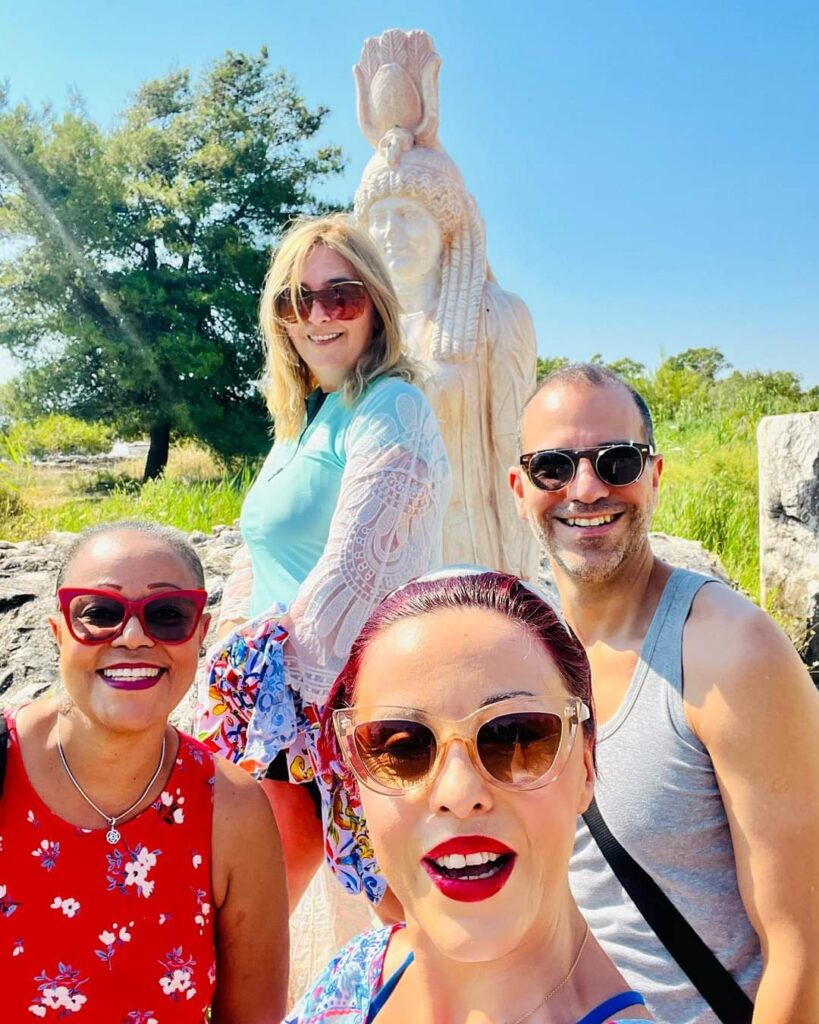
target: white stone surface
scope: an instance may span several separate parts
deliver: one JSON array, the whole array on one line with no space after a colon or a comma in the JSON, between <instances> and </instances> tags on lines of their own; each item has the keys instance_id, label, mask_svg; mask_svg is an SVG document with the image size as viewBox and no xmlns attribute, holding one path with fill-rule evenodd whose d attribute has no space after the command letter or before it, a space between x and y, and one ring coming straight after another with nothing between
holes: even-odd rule
<instances>
[{"instance_id":1,"label":"white stone surface","mask_svg":"<svg viewBox=\"0 0 819 1024\"><path fill-rule=\"evenodd\" d=\"M758 427L760 525L760 559L762 606L771 607L785 616L796 632L802 631L802 652L815 680L819 682L819 519L819 411L763 418Z\"/></svg>"},{"instance_id":2,"label":"white stone surface","mask_svg":"<svg viewBox=\"0 0 819 1024\"><path fill-rule=\"evenodd\" d=\"M528 528L518 520L508 484L508 469L517 459L517 433L520 410L535 386L536 344L531 318L523 301L499 287L487 263L485 227L459 171L438 141L438 75L440 60L426 32L391 30L364 42L359 64L355 68L360 129L376 150L364 171L355 199L355 218L369 230L387 262L403 308L402 327L406 348L425 367L425 389L439 420L453 469L453 494L445 523L444 560L449 563L472 562L534 578L537 572L537 546Z\"/></svg>"}]
</instances>

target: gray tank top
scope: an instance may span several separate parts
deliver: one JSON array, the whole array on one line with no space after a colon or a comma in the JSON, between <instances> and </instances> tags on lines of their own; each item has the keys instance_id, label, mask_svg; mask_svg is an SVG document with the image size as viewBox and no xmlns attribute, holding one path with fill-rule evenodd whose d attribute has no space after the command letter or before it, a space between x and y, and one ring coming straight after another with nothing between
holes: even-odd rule
<instances>
[{"instance_id":1,"label":"gray tank top","mask_svg":"<svg viewBox=\"0 0 819 1024\"><path fill-rule=\"evenodd\" d=\"M752 999L756 991L762 968L759 942L740 899L729 827L711 759L687 723L683 706L682 635L694 596L704 584L723 585L700 574L676 568L668 580L646 636L630 686L616 714L598 730L596 802L612 833L658 884ZM661 1024L718 1024L718 1020L639 913L612 872L581 817L570 867L571 888L595 935L633 988L643 993L650 1009Z\"/></svg>"}]
</instances>

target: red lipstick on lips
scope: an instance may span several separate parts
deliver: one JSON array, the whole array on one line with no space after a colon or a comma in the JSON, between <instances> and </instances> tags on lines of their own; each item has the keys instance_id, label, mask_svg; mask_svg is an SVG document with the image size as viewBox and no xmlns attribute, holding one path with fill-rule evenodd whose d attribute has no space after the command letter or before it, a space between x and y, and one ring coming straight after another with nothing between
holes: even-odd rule
<instances>
[{"instance_id":1,"label":"red lipstick on lips","mask_svg":"<svg viewBox=\"0 0 819 1024\"><path fill-rule=\"evenodd\" d=\"M422 860L422 865L443 895L459 902L479 902L490 898L503 888L511 874L516 860L516 853L506 845L490 837L482 836L463 836L450 839L429 850ZM468 865L463 868L444 868L435 863L436 859L455 854L463 856L483 852L497 854L498 860L479 865Z\"/></svg>"},{"instance_id":2,"label":"red lipstick on lips","mask_svg":"<svg viewBox=\"0 0 819 1024\"><path fill-rule=\"evenodd\" d=\"M149 689L158 683L165 671L162 667L154 664L144 663L119 663L97 670L105 683L112 688L121 690L134 691ZM113 677L106 674L110 670L123 670L125 669L136 670L145 669L152 673L141 676L137 675L124 678Z\"/></svg>"}]
</instances>

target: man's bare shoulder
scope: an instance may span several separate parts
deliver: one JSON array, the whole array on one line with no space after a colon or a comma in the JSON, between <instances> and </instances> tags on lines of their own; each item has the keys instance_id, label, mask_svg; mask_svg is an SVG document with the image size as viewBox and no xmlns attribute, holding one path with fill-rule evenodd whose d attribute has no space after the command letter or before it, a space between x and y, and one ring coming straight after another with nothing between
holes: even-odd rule
<instances>
[{"instance_id":1,"label":"man's bare shoulder","mask_svg":"<svg viewBox=\"0 0 819 1024\"><path fill-rule=\"evenodd\" d=\"M807 672L790 640L769 615L747 598L720 582L702 586L695 597L683 637L684 694L686 704L693 715L718 698L721 703L750 698L761 689L776 686L782 691L790 687L806 692L813 689Z\"/></svg>"},{"instance_id":2,"label":"man's bare shoulder","mask_svg":"<svg viewBox=\"0 0 819 1024\"><path fill-rule=\"evenodd\" d=\"M730 625L738 627L764 621L774 626L770 617L748 598L720 580L715 580L701 587L694 598L688 624L696 629L712 629L717 632Z\"/></svg>"}]
</instances>

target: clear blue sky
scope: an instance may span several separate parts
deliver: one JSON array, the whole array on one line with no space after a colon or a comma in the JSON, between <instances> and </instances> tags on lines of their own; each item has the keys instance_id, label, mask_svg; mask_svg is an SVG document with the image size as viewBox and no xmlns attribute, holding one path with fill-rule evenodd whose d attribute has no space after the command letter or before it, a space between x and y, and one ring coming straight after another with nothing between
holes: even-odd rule
<instances>
[{"instance_id":1,"label":"clear blue sky","mask_svg":"<svg viewBox=\"0 0 819 1024\"><path fill-rule=\"evenodd\" d=\"M0 4L0 75L10 78L13 98L63 103L70 84L79 89L95 119L109 125L140 81L183 65L197 69L227 49L254 51L266 43L274 63L291 71L309 102L332 108L322 139L342 144L349 159L347 174L330 189L334 198L349 200L370 152L357 127L352 70L364 38L390 27L425 28L441 53L441 138L478 201L487 224L491 263L502 286L523 296L533 313L541 353L583 358L600 351L606 359L628 356L654 366L662 356L693 346L718 346L738 369L791 369L811 386L819 380L819 3L741 0L543 0L536 2L346 0L343 4L249 0L144 0L140 5L116 0L17 0Z\"/></svg>"}]
</instances>

